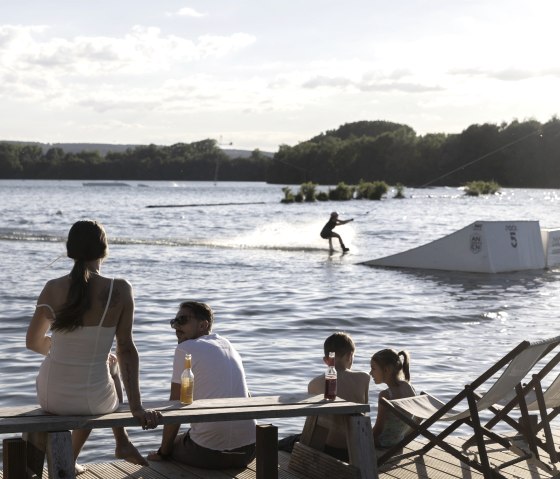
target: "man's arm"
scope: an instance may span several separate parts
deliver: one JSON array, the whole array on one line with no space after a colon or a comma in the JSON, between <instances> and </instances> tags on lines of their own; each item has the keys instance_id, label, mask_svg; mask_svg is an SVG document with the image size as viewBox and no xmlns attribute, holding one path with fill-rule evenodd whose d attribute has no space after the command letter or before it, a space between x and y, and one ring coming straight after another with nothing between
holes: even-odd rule
<instances>
[{"instance_id":1,"label":"man's arm","mask_svg":"<svg viewBox=\"0 0 560 479\"><path fill-rule=\"evenodd\" d=\"M162 439L161 447L160 451L162 455L168 455L172 453L173 448L173 444L176 437L180 428L180 424L171 424L169 425L164 425ZM171 383L170 400L180 400L180 395L181 385L177 383Z\"/></svg>"},{"instance_id":2,"label":"man's arm","mask_svg":"<svg viewBox=\"0 0 560 479\"><path fill-rule=\"evenodd\" d=\"M166 424L163 428L161 446L157 452L153 452L148 455L148 460L164 460L169 456L171 456L173 449L173 445L180 428L180 424ZM180 395L181 385L172 381L170 391L170 400L180 400Z\"/></svg>"}]
</instances>

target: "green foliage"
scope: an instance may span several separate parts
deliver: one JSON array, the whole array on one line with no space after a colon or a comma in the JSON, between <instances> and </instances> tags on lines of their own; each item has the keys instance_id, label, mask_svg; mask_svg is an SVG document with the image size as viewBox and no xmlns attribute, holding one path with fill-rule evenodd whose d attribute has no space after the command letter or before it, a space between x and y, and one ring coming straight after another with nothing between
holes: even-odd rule
<instances>
[{"instance_id":1,"label":"green foliage","mask_svg":"<svg viewBox=\"0 0 560 479\"><path fill-rule=\"evenodd\" d=\"M321 191L319 192L318 192L316 197L318 201L327 201L329 200L329 196L327 192Z\"/></svg>"},{"instance_id":2,"label":"green foliage","mask_svg":"<svg viewBox=\"0 0 560 479\"><path fill-rule=\"evenodd\" d=\"M43 148L36 144L0 142L0 178L86 179L110 179L160 180L251 181L265 181L268 167L272 161L258 150L254 150L249 157L231 158L218 146L215 140L207 139L191 143L178 143L170 146L142 145L119 152L107 152L104 156L96 151L66 152L60 147Z\"/></svg>"},{"instance_id":3,"label":"green foliage","mask_svg":"<svg viewBox=\"0 0 560 479\"><path fill-rule=\"evenodd\" d=\"M300 185L300 192L305 202L312 202L316 201L316 187L317 185L311 182L307 182Z\"/></svg>"},{"instance_id":4,"label":"green foliage","mask_svg":"<svg viewBox=\"0 0 560 479\"><path fill-rule=\"evenodd\" d=\"M352 199L355 191L355 187L347 185L343 182L341 182L333 189L329 189L328 196L330 200L339 201L344 201Z\"/></svg>"},{"instance_id":5,"label":"green foliage","mask_svg":"<svg viewBox=\"0 0 560 479\"><path fill-rule=\"evenodd\" d=\"M313 184L336 185L342 182L349 185L380 180L392 185L399 184L411 186L459 186L474 181L495 181L503 187L527 187L560 188L560 119L554 117L543 125L536 120L514 121L510 123L471 125L459 134L430 133L420 137L407 125L381 121L361 121L344 125L293 146L281 145L272 160L255 149L249 157L230 158L218 146L215 140L208 139L191 143L179 143L169 146L145 145L102 154L95 151L66 151L59 147L32 143L0 142L0 178L59 179L151 180L262 181L279 184ZM302 201L310 201L312 194L302 193ZM331 195L345 197L336 191Z\"/></svg>"},{"instance_id":6,"label":"green foliage","mask_svg":"<svg viewBox=\"0 0 560 479\"><path fill-rule=\"evenodd\" d=\"M396 190L394 195L393 198L397 199L401 199L405 198L404 193L404 187L402 184L398 183L395 186L395 190Z\"/></svg>"},{"instance_id":7,"label":"green foliage","mask_svg":"<svg viewBox=\"0 0 560 479\"><path fill-rule=\"evenodd\" d=\"M368 137L376 137L385 133L390 133L402 129L403 125L396 123L384 121L356 121L358 122L347 123L334 130L329 130L322 134L311 139L310 141L321 141L329 137L337 138L343 140L347 140L353 137L356 138L365 136ZM412 128L405 126L404 127L411 132L413 132Z\"/></svg>"},{"instance_id":8,"label":"green foliage","mask_svg":"<svg viewBox=\"0 0 560 479\"><path fill-rule=\"evenodd\" d=\"M493 181L474 181L468 182L465 186L465 194L469 196L474 196L494 194L500 191L500 187L499 184Z\"/></svg>"},{"instance_id":9,"label":"green foliage","mask_svg":"<svg viewBox=\"0 0 560 479\"><path fill-rule=\"evenodd\" d=\"M360 199L379 200L387 193L388 189L388 185L384 181L380 181L368 182L360 181L360 182L357 188L357 198Z\"/></svg>"},{"instance_id":10,"label":"green foliage","mask_svg":"<svg viewBox=\"0 0 560 479\"><path fill-rule=\"evenodd\" d=\"M293 203L295 200L294 196L290 187L286 186L282 188L282 192L284 193L284 197L281 201L281 203Z\"/></svg>"},{"instance_id":11,"label":"green foliage","mask_svg":"<svg viewBox=\"0 0 560 479\"><path fill-rule=\"evenodd\" d=\"M369 181L379 179L393 185L398 183L410 186L458 186L474 180L495 181L505 187L560 187L560 120L554 116L549 122L542 124L534 120L498 125L489 124L471 125L459 134L430 133L420 137L407 125L385 122L356 122L343 125L336 130L326 132L296 146L281 148L281 154L275 155L274 168L269 170L268 181L275 182L277 174L284 182L289 183L285 176L297 178L296 182L311 181L321 184L357 184L360 180Z\"/></svg>"}]
</instances>

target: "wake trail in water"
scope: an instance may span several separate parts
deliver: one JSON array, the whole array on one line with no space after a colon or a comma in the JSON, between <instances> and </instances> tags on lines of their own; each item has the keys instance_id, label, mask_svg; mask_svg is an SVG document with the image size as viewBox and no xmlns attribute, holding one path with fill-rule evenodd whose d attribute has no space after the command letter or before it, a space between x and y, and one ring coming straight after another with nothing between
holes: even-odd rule
<instances>
[{"instance_id":1,"label":"wake trail in water","mask_svg":"<svg viewBox=\"0 0 560 479\"><path fill-rule=\"evenodd\" d=\"M235 247L247 247L265 249L320 251L328 250L328 241L320 237L320 232L324 224L323 220L299 224L286 222L276 222L267 224L257 228L253 231L242 234L224 242L219 243ZM354 237L354 229L346 227L342 234L345 242L351 243ZM335 247L339 246L336 239Z\"/></svg>"},{"instance_id":2,"label":"wake trail in water","mask_svg":"<svg viewBox=\"0 0 560 479\"><path fill-rule=\"evenodd\" d=\"M109 243L116 245L133 245L171 247L204 247L234 249L250 249L296 251L323 251L328 250L328 241L321 238L319 234L323 225L323 220L302 224L283 222L268 223L253 230L227 238L208 239L198 238L183 239L175 238L145 238L109 237ZM36 230L0 228L0 240L26 242L65 242L67 237ZM351 244L354 237L354 231L352 227L345 226L341 233L345 242ZM333 244L338 247L336 238Z\"/></svg>"}]
</instances>

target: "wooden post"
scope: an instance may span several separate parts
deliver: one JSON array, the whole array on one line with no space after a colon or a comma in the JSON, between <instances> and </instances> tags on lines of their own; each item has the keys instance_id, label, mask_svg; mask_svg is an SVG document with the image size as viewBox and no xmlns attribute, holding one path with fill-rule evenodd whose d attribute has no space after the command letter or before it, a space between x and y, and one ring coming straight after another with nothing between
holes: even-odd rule
<instances>
[{"instance_id":1,"label":"wooden post","mask_svg":"<svg viewBox=\"0 0 560 479\"><path fill-rule=\"evenodd\" d=\"M26 432L21 435L27 444L27 458L26 458L28 474L35 474L38 479L42 478L45 457L47 445L47 432Z\"/></svg>"},{"instance_id":2,"label":"wooden post","mask_svg":"<svg viewBox=\"0 0 560 479\"><path fill-rule=\"evenodd\" d=\"M328 433L328 428L325 427L318 424L319 420L318 416L308 416L305 421L300 440L301 443L311 447L320 451L323 451Z\"/></svg>"},{"instance_id":3,"label":"wooden post","mask_svg":"<svg viewBox=\"0 0 560 479\"><path fill-rule=\"evenodd\" d=\"M71 435L70 431L62 431L60 432L49 432L47 442L47 454L49 459L48 464L50 478L65 479L76 479L75 470L75 465L73 457L72 448Z\"/></svg>"},{"instance_id":4,"label":"wooden post","mask_svg":"<svg viewBox=\"0 0 560 479\"><path fill-rule=\"evenodd\" d=\"M256 479L278 479L278 430L276 426L269 424L256 425Z\"/></svg>"},{"instance_id":5,"label":"wooden post","mask_svg":"<svg viewBox=\"0 0 560 479\"><path fill-rule=\"evenodd\" d=\"M347 417L347 443L350 463L360 469L360 479L378 479L377 463L375 455L371 423L370 417L361 415L352 415Z\"/></svg>"},{"instance_id":6,"label":"wooden post","mask_svg":"<svg viewBox=\"0 0 560 479\"><path fill-rule=\"evenodd\" d=\"M26 454L26 441L21 438L9 438L3 440L3 479L19 479L27 477Z\"/></svg>"}]
</instances>

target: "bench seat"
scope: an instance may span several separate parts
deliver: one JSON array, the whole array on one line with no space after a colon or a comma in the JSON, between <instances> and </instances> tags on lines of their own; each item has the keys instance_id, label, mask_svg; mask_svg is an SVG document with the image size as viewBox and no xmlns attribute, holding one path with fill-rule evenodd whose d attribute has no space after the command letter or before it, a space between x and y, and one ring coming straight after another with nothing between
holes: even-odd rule
<instances>
[{"instance_id":1,"label":"bench seat","mask_svg":"<svg viewBox=\"0 0 560 479\"><path fill-rule=\"evenodd\" d=\"M189 405L183 405L178 401L144 401L144 408L159 410L162 414L161 424L183 424L187 423L298 417L315 417L323 415L343 415L347 417L347 432L350 463L359 470L359 478L364 479L377 479L377 473L373 450L370 419L367 415L370 409L369 404L354 403L338 398L334 401L324 400L322 395L312 396L305 394L288 394L275 396L261 396L246 398L208 399L195 401ZM24 437L35 444L37 435L43 435L38 446L43 447L49 457L49 477L72 477L73 465L69 435L70 430L83 428L140 427L137 421L130 413L128 405L124 404L116 411L110 414L82 416L65 416L49 414L37 406L0 407L0 434L13 433L25 433ZM56 450L60 457L55 462L48 452ZM268 439L267 448L276 450L276 443ZM62 469L66 475L60 475ZM49 441L56 441L51 445Z\"/></svg>"}]
</instances>

